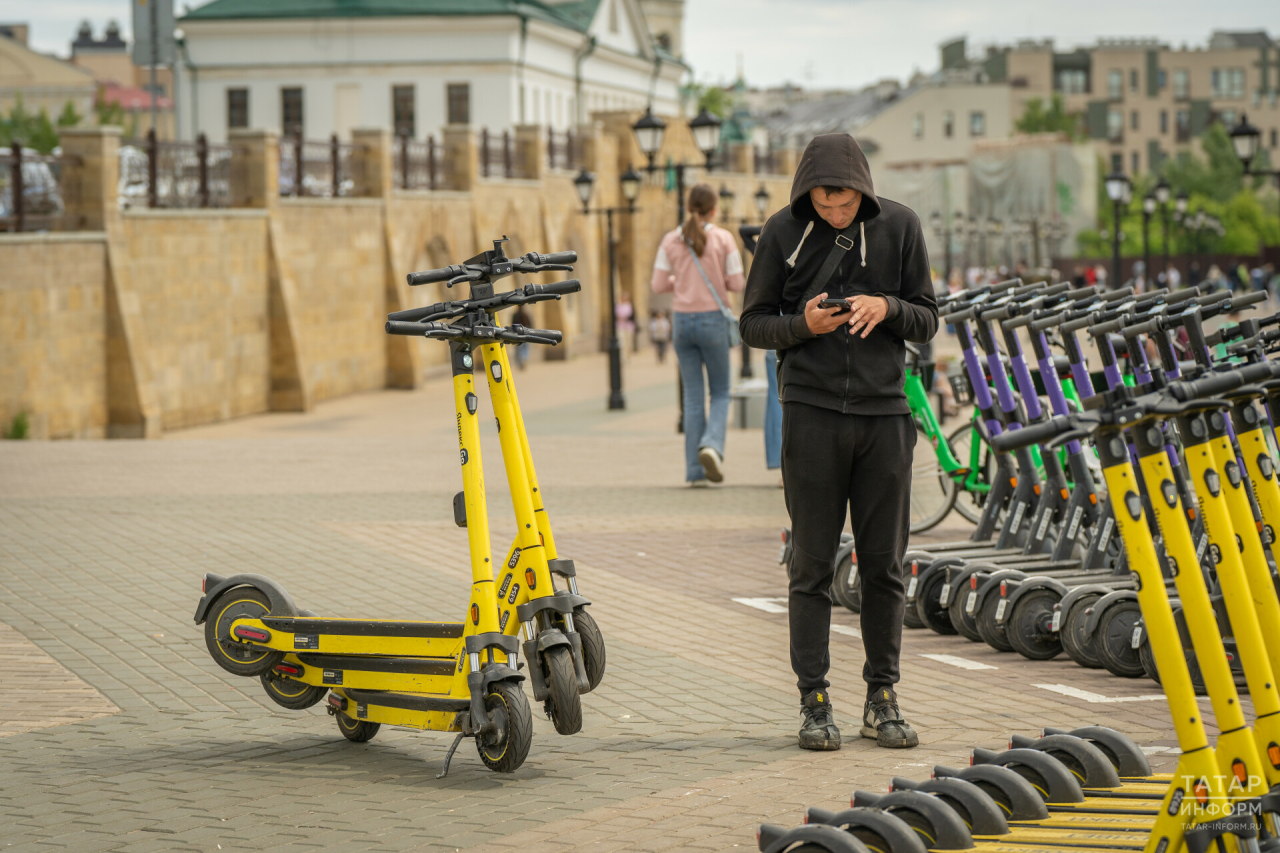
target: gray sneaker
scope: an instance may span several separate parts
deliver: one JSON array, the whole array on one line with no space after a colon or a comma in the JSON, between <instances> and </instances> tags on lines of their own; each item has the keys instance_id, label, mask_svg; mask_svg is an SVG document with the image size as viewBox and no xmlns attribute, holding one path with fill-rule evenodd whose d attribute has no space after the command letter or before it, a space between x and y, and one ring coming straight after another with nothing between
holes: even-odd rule
<instances>
[{"instance_id":1,"label":"gray sneaker","mask_svg":"<svg viewBox=\"0 0 1280 853\"><path fill-rule=\"evenodd\" d=\"M720 455L714 448L704 447L699 450L698 457L708 480L713 483L720 483L723 479L723 473L722 469L723 461Z\"/></svg>"},{"instance_id":2,"label":"gray sneaker","mask_svg":"<svg viewBox=\"0 0 1280 853\"><path fill-rule=\"evenodd\" d=\"M825 690L815 690L803 698L802 703L803 722L798 737L799 748L811 750L839 750L841 745L840 731L834 722L833 711L829 696Z\"/></svg>"},{"instance_id":3,"label":"gray sneaker","mask_svg":"<svg viewBox=\"0 0 1280 853\"><path fill-rule=\"evenodd\" d=\"M918 745L918 737L910 725L903 719L898 706L895 692L888 688L880 688L867 701L865 706L861 735L866 738L876 739L878 746L888 748L911 748Z\"/></svg>"}]
</instances>

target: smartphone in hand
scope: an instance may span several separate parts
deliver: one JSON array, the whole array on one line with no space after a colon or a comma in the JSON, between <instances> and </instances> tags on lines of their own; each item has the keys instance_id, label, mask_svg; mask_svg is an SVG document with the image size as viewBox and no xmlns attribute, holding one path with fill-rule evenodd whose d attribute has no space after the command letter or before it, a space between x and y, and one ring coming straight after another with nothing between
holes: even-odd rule
<instances>
[{"instance_id":1,"label":"smartphone in hand","mask_svg":"<svg viewBox=\"0 0 1280 853\"><path fill-rule=\"evenodd\" d=\"M851 310L851 305L847 298L826 298L819 303L819 307L825 309L838 308L841 310L837 313L844 313Z\"/></svg>"}]
</instances>

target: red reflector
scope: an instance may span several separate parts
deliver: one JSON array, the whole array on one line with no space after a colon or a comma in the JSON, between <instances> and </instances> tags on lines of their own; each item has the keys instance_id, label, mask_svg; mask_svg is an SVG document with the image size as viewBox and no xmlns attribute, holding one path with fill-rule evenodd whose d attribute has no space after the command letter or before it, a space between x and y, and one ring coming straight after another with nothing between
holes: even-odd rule
<instances>
[{"instance_id":1,"label":"red reflector","mask_svg":"<svg viewBox=\"0 0 1280 853\"><path fill-rule=\"evenodd\" d=\"M201 586L202 590L202 594L207 592L207 576L202 579Z\"/></svg>"},{"instance_id":2,"label":"red reflector","mask_svg":"<svg viewBox=\"0 0 1280 853\"><path fill-rule=\"evenodd\" d=\"M1033 491L1036 496L1041 495L1041 488L1038 484L1033 486Z\"/></svg>"},{"instance_id":3,"label":"red reflector","mask_svg":"<svg viewBox=\"0 0 1280 853\"><path fill-rule=\"evenodd\" d=\"M911 568L911 572L913 576L918 575L918 562L913 561Z\"/></svg>"},{"instance_id":4,"label":"red reflector","mask_svg":"<svg viewBox=\"0 0 1280 853\"><path fill-rule=\"evenodd\" d=\"M802 822L804 825L808 825L810 821L810 817L807 809L803 816Z\"/></svg>"},{"instance_id":5,"label":"red reflector","mask_svg":"<svg viewBox=\"0 0 1280 853\"><path fill-rule=\"evenodd\" d=\"M969 759L969 766L975 766L973 753L971 753Z\"/></svg>"},{"instance_id":6,"label":"red reflector","mask_svg":"<svg viewBox=\"0 0 1280 853\"><path fill-rule=\"evenodd\" d=\"M1007 589L1006 582L1002 581L1001 580L1000 589L1001 598L1006 597L1007 593Z\"/></svg>"},{"instance_id":7,"label":"red reflector","mask_svg":"<svg viewBox=\"0 0 1280 853\"><path fill-rule=\"evenodd\" d=\"M972 590L976 590L978 586L978 578L976 574L970 576L970 587Z\"/></svg>"},{"instance_id":8,"label":"red reflector","mask_svg":"<svg viewBox=\"0 0 1280 853\"><path fill-rule=\"evenodd\" d=\"M288 675L298 675L302 673L300 668L290 664L278 664L273 668L276 672Z\"/></svg>"},{"instance_id":9,"label":"red reflector","mask_svg":"<svg viewBox=\"0 0 1280 853\"><path fill-rule=\"evenodd\" d=\"M259 642L265 642L270 639L270 635L266 632L255 628L241 626L234 629L234 633L236 637L241 639Z\"/></svg>"},{"instance_id":10,"label":"red reflector","mask_svg":"<svg viewBox=\"0 0 1280 853\"><path fill-rule=\"evenodd\" d=\"M1017 477L1011 477L1010 480L1011 486L1016 489L1018 481Z\"/></svg>"}]
</instances>

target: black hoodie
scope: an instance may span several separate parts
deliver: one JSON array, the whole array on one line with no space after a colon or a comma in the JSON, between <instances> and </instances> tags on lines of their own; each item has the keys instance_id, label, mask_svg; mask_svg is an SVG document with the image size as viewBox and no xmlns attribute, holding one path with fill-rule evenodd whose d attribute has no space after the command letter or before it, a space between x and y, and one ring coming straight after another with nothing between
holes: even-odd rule
<instances>
[{"instance_id":1,"label":"black hoodie","mask_svg":"<svg viewBox=\"0 0 1280 853\"><path fill-rule=\"evenodd\" d=\"M779 350L781 400L801 402L850 414L887 415L909 413L904 388L905 341L922 344L931 340L938 328L937 306L933 296L931 273L919 219L908 207L875 195L867 161L852 135L841 133L817 136L807 145L793 180L790 206L773 215L764 226L747 281L740 324L742 337L751 347ZM887 316L865 339L848 333L848 325L817 337L807 327L801 298L832 250L838 232L815 212L808 192L819 185L852 188L863 194L855 222L842 233L854 242L824 289L832 298L863 294L884 295L888 304Z\"/></svg>"}]
</instances>

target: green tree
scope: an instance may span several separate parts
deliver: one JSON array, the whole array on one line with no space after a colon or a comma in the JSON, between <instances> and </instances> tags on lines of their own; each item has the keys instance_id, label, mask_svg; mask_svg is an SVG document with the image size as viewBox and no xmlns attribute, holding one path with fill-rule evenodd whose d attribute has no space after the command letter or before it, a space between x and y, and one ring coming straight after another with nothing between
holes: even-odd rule
<instances>
[{"instance_id":1,"label":"green tree","mask_svg":"<svg viewBox=\"0 0 1280 853\"><path fill-rule=\"evenodd\" d=\"M1175 193L1184 192L1190 195L1202 195L1224 203L1236 196L1244 186L1243 166L1235 154L1227 132L1221 123L1214 121L1200 138L1205 157L1188 156L1165 161L1161 171Z\"/></svg>"},{"instance_id":2,"label":"green tree","mask_svg":"<svg viewBox=\"0 0 1280 853\"><path fill-rule=\"evenodd\" d=\"M706 109L710 113L722 119L728 118L732 111L732 97L730 92L721 87L696 83L692 83L685 88L682 93L684 97L695 102L698 110Z\"/></svg>"},{"instance_id":3,"label":"green tree","mask_svg":"<svg viewBox=\"0 0 1280 853\"><path fill-rule=\"evenodd\" d=\"M83 118L76 110L74 104L68 100L56 121L57 128L74 128L80 124Z\"/></svg>"},{"instance_id":4,"label":"green tree","mask_svg":"<svg viewBox=\"0 0 1280 853\"><path fill-rule=\"evenodd\" d=\"M1019 132L1028 134L1049 132L1066 134L1071 140L1083 139L1083 121L1081 113L1071 113L1066 110L1064 101L1061 95L1054 93L1047 109L1042 98L1031 98L1026 102L1023 114L1015 123L1015 127Z\"/></svg>"},{"instance_id":5,"label":"green tree","mask_svg":"<svg viewBox=\"0 0 1280 853\"><path fill-rule=\"evenodd\" d=\"M8 147L16 141L25 147L34 149L42 153L49 153L59 144L58 132L46 111L42 109L38 114L31 114L19 98L7 117L0 115L0 146Z\"/></svg>"}]
</instances>

